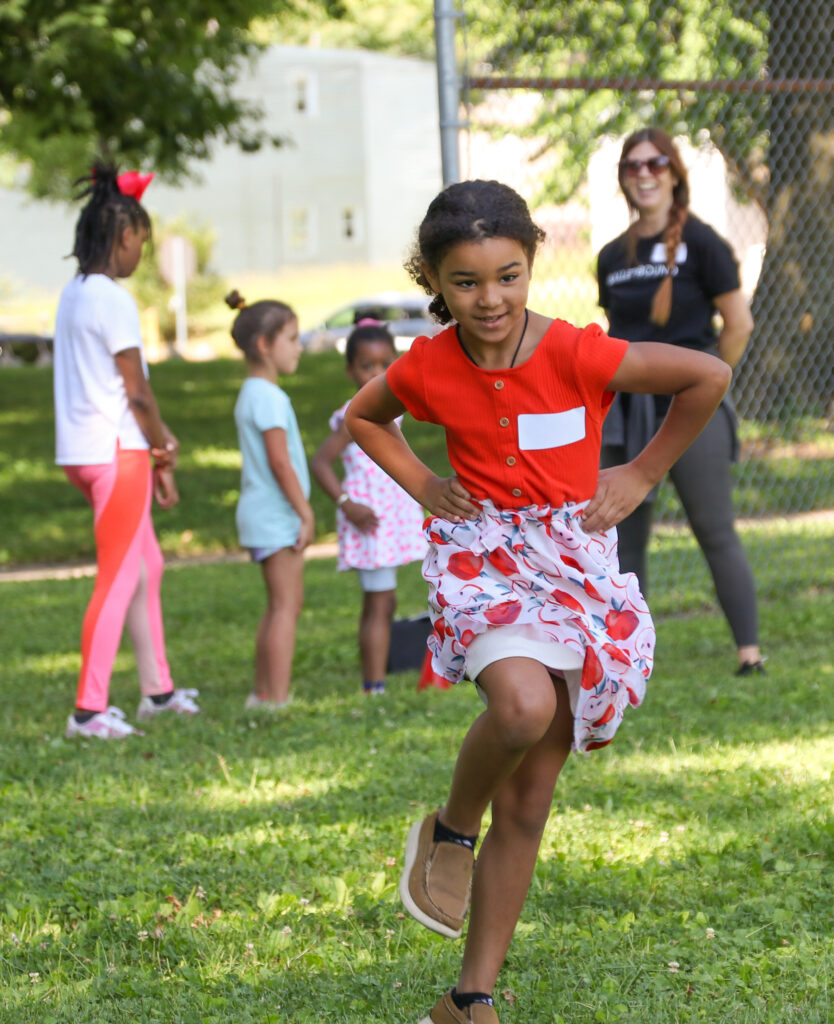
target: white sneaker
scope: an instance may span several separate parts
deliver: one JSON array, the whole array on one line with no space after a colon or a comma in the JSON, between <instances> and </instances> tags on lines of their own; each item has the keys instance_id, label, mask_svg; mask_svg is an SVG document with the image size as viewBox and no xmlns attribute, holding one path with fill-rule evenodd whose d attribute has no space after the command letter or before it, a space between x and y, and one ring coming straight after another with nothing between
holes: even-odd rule
<instances>
[{"instance_id":1,"label":"white sneaker","mask_svg":"<svg viewBox=\"0 0 834 1024\"><path fill-rule=\"evenodd\" d=\"M141 736L145 734L134 728L127 722L125 713L115 706L109 706L106 711L94 714L92 718L82 723L77 722L73 714L69 715L65 735L67 739L74 736L93 737L101 739L121 739L133 734Z\"/></svg>"},{"instance_id":2,"label":"white sneaker","mask_svg":"<svg viewBox=\"0 0 834 1024\"><path fill-rule=\"evenodd\" d=\"M192 716L199 713L201 709L194 700L199 694L199 689L175 689L169 700L163 704L157 704L148 696L143 696L140 700L137 712L137 719L146 720L165 712L172 711L177 714Z\"/></svg>"},{"instance_id":3,"label":"white sneaker","mask_svg":"<svg viewBox=\"0 0 834 1024\"><path fill-rule=\"evenodd\" d=\"M269 711L282 709L292 702L289 695L286 701L280 702L262 698L253 692L249 694L243 707L247 710L269 710Z\"/></svg>"}]
</instances>

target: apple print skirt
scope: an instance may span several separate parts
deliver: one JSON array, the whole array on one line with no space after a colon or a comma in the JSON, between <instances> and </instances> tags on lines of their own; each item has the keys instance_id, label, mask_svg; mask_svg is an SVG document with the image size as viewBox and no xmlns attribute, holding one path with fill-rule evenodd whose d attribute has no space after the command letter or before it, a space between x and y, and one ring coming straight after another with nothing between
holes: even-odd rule
<instances>
[{"instance_id":1,"label":"apple print skirt","mask_svg":"<svg viewBox=\"0 0 834 1024\"><path fill-rule=\"evenodd\" d=\"M466 675L474 680L487 664L507 656L533 657L566 678L574 717L574 750L591 751L611 742L627 706L641 704L653 662L655 630L635 574L618 572L616 529L587 535L582 528L581 513L586 503L501 510L486 500L477 519L460 523L429 516L424 525L429 546L422 572L429 585L429 609L434 627L428 639L434 671L455 683Z\"/></svg>"}]
</instances>

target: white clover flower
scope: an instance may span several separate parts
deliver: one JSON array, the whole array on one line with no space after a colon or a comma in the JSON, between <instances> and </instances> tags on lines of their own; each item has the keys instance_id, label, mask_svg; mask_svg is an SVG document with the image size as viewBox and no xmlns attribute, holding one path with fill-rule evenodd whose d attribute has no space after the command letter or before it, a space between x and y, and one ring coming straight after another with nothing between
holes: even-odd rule
<instances>
[{"instance_id":1,"label":"white clover flower","mask_svg":"<svg viewBox=\"0 0 834 1024\"><path fill-rule=\"evenodd\" d=\"M715 938L715 931L711 926L706 929L706 939L711 940Z\"/></svg>"},{"instance_id":2,"label":"white clover flower","mask_svg":"<svg viewBox=\"0 0 834 1024\"><path fill-rule=\"evenodd\" d=\"M668 968L670 973L678 973L680 965L677 961L672 961L668 963Z\"/></svg>"},{"instance_id":3,"label":"white clover flower","mask_svg":"<svg viewBox=\"0 0 834 1024\"><path fill-rule=\"evenodd\" d=\"M143 942L147 940L149 936L148 930L140 930L137 935L140 942Z\"/></svg>"}]
</instances>

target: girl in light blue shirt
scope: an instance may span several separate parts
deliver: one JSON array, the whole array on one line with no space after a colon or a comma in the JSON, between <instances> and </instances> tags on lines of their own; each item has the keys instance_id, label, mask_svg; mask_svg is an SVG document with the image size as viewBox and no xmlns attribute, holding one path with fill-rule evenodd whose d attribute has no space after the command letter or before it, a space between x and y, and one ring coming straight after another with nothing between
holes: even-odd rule
<instances>
[{"instance_id":1,"label":"girl in light blue shirt","mask_svg":"<svg viewBox=\"0 0 834 1024\"><path fill-rule=\"evenodd\" d=\"M254 689L245 702L248 709L282 707L288 703L296 627L303 601L303 550L314 538L314 516L309 502L310 478L301 437L289 397L278 385L278 377L295 372L301 352L297 317L287 304L273 300L264 300L248 305L235 290L225 299L238 313L230 333L248 361L249 373L241 388L234 412L242 458L241 485L236 517L240 545L249 549L253 560L260 563L267 591L267 606L256 633Z\"/></svg>"}]
</instances>

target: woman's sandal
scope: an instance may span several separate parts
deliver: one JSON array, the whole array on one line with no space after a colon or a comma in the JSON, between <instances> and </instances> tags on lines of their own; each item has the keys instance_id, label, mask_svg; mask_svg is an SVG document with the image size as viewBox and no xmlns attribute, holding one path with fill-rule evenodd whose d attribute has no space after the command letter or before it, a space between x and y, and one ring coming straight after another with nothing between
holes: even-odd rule
<instances>
[{"instance_id":1,"label":"woman's sandal","mask_svg":"<svg viewBox=\"0 0 834 1024\"><path fill-rule=\"evenodd\" d=\"M736 676L748 676L756 674L767 674L762 659L754 662L746 662L741 664L738 668L735 673Z\"/></svg>"}]
</instances>

